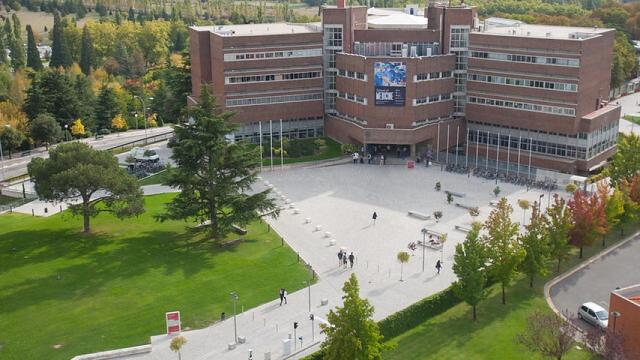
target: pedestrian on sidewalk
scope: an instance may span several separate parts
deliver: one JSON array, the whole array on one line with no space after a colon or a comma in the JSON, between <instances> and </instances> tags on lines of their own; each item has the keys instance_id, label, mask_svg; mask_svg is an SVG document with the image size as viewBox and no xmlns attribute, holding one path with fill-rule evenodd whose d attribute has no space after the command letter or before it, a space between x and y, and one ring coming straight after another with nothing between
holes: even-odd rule
<instances>
[{"instance_id":1,"label":"pedestrian on sidewalk","mask_svg":"<svg viewBox=\"0 0 640 360\"><path fill-rule=\"evenodd\" d=\"M442 267L440 259L439 261L438 259L435 266L437 270L437 274L439 274Z\"/></svg>"},{"instance_id":2,"label":"pedestrian on sidewalk","mask_svg":"<svg viewBox=\"0 0 640 360\"><path fill-rule=\"evenodd\" d=\"M283 288L281 288L279 292L280 302L280 306L281 306L283 301L284 301L286 305L287 302L286 297L286 290Z\"/></svg>"},{"instance_id":3,"label":"pedestrian on sidewalk","mask_svg":"<svg viewBox=\"0 0 640 360\"><path fill-rule=\"evenodd\" d=\"M353 253L354 252L351 252L348 258L350 263L350 267L353 268L355 257Z\"/></svg>"},{"instance_id":4,"label":"pedestrian on sidewalk","mask_svg":"<svg viewBox=\"0 0 640 360\"><path fill-rule=\"evenodd\" d=\"M381 154L380 157L380 166L384 165L385 163L385 161L384 154Z\"/></svg>"},{"instance_id":5,"label":"pedestrian on sidewalk","mask_svg":"<svg viewBox=\"0 0 640 360\"><path fill-rule=\"evenodd\" d=\"M372 161L372 157L371 153L368 153L367 156L367 161L369 165L370 165Z\"/></svg>"},{"instance_id":6,"label":"pedestrian on sidewalk","mask_svg":"<svg viewBox=\"0 0 640 360\"><path fill-rule=\"evenodd\" d=\"M341 249L338 254L339 264L339 268L342 264L342 259L344 255L343 252L343 250Z\"/></svg>"},{"instance_id":7,"label":"pedestrian on sidewalk","mask_svg":"<svg viewBox=\"0 0 640 360\"><path fill-rule=\"evenodd\" d=\"M343 256L343 266L345 270L347 267L348 259L348 255L347 257L346 251Z\"/></svg>"},{"instance_id":8,"label":"pedestrian on sidewalk","mask_svg":"<svg viewBox=\"0 0 640 360\"><path fill-rule=\"evenodd\" d=\"M376 220L378 217L377 213L374 210L372 217L374 226L376 224Z\"/></svg>"}]
</instances>

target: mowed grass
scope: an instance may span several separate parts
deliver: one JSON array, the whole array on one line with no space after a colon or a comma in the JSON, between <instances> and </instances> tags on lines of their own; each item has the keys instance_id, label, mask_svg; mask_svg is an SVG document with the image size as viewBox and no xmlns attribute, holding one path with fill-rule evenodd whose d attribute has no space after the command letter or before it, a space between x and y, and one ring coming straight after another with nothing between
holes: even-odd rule
<instances>
[{"instance_id":1,"label":"mowed grass","mask_svg":"<svg viewBox=\"0 0 640 360\"><path fill-rule=\"evenodd\" d=\"M168 178L168 172L165 170L162 171L145 178L139 180L139 183L141 186L157 184L161 184L165 182Z\"/></svg>"},{"instance_id":2,"label":"mowed grass","mask_svg":"<svg viewBox=\"0 0 640 360\"><path fill-rule=\"evenodd\" d=\"M535 311L552 313L545 300L543 288L545 283L558 275L554 264L551 273L545 278L536 278L533 288L529 288L529 280L521 276L511 287L507 288L507 305L501 305L501 289L499 283L491 287L489 297L477 307L478 321L472 322L472 308L464 303L460 303L444 313L426 321L419 326L393 339L389 339L389 343L397 345L395 349L384 353L384 359L462 359L466 360L485 359L544 359L539 354L531 352L515 342L516 335L524 331L528 317ZM603 250L599 241L592 246L584 248L584 259L577 258L578 250L574 249L571 258L562 264L560 272L565 272ZM639 230L639 224L633 224L625 229L625 235L620 235L617 230L607 235L607 246L611 246ZM563 359L575 360L600 359L582 347L582 351L575 348Z\"/></svg>"},{"instance_id":3,"label":"mowed grass","mask_svg":"<svg viewBox=\"0 0 640 360\"><path fill-rule=\"evenodd\" d=\"M193 328L203 327L217 320L223 310L229 315L232 311L229 293L236 290L240 299L237 307L249 308L277 298L278 289L283 286L293 293L309 275L292 250L281 246L280 238L263 223L254 223L248 226L249 233L241 243L223 248L192 238L184 232L187 223L177 221L158 223L153 216L160 213L173 194L146 197L146 213L139 217L121 221L105 213L92 220L92 235L81 235L81 219L73 217L67 212L46 219L14 214L0 216L0 351L0 359L68 359L75 355L148 343L150 336L165 332L164 312L176 310L182 311L183 327Z\"/></svg>"}]
</instances>

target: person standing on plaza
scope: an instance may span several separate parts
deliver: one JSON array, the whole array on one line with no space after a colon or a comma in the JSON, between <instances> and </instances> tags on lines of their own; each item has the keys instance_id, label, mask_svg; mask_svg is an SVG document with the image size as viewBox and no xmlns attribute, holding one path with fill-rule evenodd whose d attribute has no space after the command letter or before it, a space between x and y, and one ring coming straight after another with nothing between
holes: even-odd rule
<instances>
[{"instance_id":1,"label":"person standing on plaza","mask_svg":"<svg viewBox=\"0 0 640 360\"><path fill-rule=\"evenodd\" d=\"M355 257L353 253L354 252L351 252L348 258L350 263L350 267L353 268Z\"/></svg>"},{"instance_id":2,"label":"person standing on plaza","mask_svg":"<svg viewBox=\"0 0 640 360\"><path fill-rule=\"evenodd\" d=\"M339 264L340 267L342 264L342 259L344 255L343 252L343 250L341 249L338 254Z\"/></svg>"},{"instance_id":3,"label":"person standing on plaza","mask_svg":"<svg viewBox=\"0 0 640 360\"><path fill-rule=\"evenodd\" d=\"M346 252L345 253L343 256L343 266L345 270L347 268L348 258Z\"/></svg>"},{"instance_id":4,"label":"person standing on plaza","mask_svg":"<svg viewBox=\"0 0 640 360\"><path fill-rule=\"evenodd\" d=\"M385 161L384 154L381 154L380 157L380 164L381 166L384 165Z\"/></svg>"},{"instance_id":5,"label":"person standing on plaza","mask_svg":"<svg viewBox=\"0 0 640 360\"><path fill-rule=\"evenodd\" d=\"M355 151L352 155L352 159L354 164L357 164L358 157L358 153L356 152Z\"/></svg>"},{"instance_id":6,"label":"person standing on plaza","mask_svg":"<svg viewBox=\"0 0 640 360\"><path fill-rule=\"evenodd\" d=\"M368 153L367 156L367 160L369 165L370 165L372 161L372 157L371 153Z\"/></svg>"},{"instance_id":7,"label":"person standing on plaza","mask_svg":"<svg viewBox=\"0 0 640 360\"><path fill-rule=\"evenodd\" d=\"M374 211L372 216L373 222L374 226L378 217L377 213Z\"/></svg>"},{"instance_id":8,"label":"person standing on plaza","mask_svg":"<svg viewBox=\"0 0 640 360\"><path fill-rule=\"evenodd\" d=\"M440 259L439 261L438 259L435 266L437 270L437 274L439 274L442 267Z\"/></svg>"},{"instance_id":9,"label":"person standing on plaza","mask_svg":"<svg viewBox=\"0 0 640 360\"><path fill-rule=\"evenodd\" d=\"M286 292L284 288L281 288L279 292L280 304L281 307L283 301L285 301L285 305L286 303Z\"/></svg>"}]
</instances>

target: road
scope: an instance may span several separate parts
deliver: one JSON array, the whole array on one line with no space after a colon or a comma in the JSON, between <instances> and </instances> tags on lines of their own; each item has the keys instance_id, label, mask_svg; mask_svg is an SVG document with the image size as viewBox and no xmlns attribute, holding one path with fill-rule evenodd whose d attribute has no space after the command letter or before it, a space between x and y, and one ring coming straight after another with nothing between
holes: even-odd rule
<instances>
[{"instance_id":1,"label":"road","mask_svg":"<svg viewBox=\"0 0 640 360\"><path fill-rule=\"evenodd\" d=\"M0 161L0 181L22 175L27 173L27 166L33 157L48 157L48 152L43 147L32 150L30 155L22 157L16 157L9 159L6 153L3 161ZM132 130L122 133L112 134L104 136L104 138L97 140L93 138L82 139L81 141L90 145L99 150L109 149L114 147L145 138L145 130ZM171 127L162 127L158 128L153 128L146 131L148 137L172 131Z\"/></svg>"},{"instance_id":2,"label":"road","mask_svg":"<svg viewBox=\"0 0 640 360\"><path fill-rule=\"evenodd\" d=\"M622 107L621 112L621 116L632 114L636 114L640 113L640 93L634 93L614 100L614 102L618 102ZM620 121L619 131L626 134L633 133L640 136L640 126L628 121L621 118Z\"/></svg>"},{"instance_id":3,"label":"road","mask_svg":"<svg viewBox=\"0 0 640 360\"><path fill-rule=\"evenodd\" d=\"M640 251L640 236L639 236L598 259L560 282L550 289L551 299L557 309L561 311L567 310L575 317L580 304L591 301L596 303L608 310L609 304L610 292L617 287L621 288L640 283L640 274L636 271L638 258ZM576 324L584 329L591 326L580 320L576 320Z\"/></svg>"}]
</instances>

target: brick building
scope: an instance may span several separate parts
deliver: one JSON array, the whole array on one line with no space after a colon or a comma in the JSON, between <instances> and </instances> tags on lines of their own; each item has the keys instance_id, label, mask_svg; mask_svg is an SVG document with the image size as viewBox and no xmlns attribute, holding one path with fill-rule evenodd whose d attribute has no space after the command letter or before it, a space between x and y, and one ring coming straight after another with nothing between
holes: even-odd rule
<instances>
[{"instance_id":1,"label":"brick building","mask_svg":"<svg viewBox=\"0 0 640 360\"><path fill-rule=\"evenodd\" d=\"M608 322L609 330L623 338L622 345L627 359L636 359L640 358L640 284L612 291L610 295L609 308L610 316Z\"/></svg>"},{"instance_id":2,"label":"brick building","mask_svg":"<svg viewBox=\"0 0 640 360\"><path fill-rule=\"evenodd\" d=\"M396 153L396 149L406 150L408 155L422 157L429 153L435 160L532 176L538 167L573 173L587 173L600 167L615 150L620 106L607 104L613 51L614 30L606 29L530 25L516 21L494 18L479 22L474 7L430 4L424 11L413 6L402 9L378 9L361 6L345 6L344 0L338 0L337 6L324 6L320 24L261 24L191 27L190 45L192 54L193 95L189 102L196 102L202 85L209 85L222 107L238 112L234 120L242 125L234 137L257 142L259 134L280 136L279 120L283 119L283 137L299 138L327 135L342 142L366 145L369 151Z\"/></svg>"}]
</instances>

